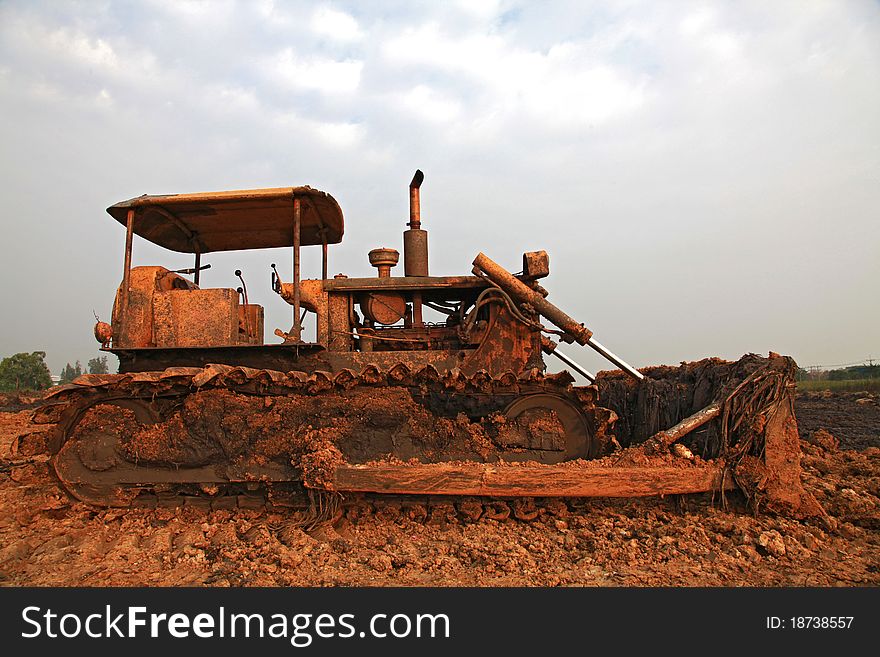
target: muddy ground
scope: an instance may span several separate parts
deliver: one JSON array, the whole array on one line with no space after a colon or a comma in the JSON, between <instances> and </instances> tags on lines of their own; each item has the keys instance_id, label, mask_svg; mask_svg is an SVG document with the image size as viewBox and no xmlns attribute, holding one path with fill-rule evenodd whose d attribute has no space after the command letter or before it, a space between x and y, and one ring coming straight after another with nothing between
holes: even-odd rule
<instances>
[{"instance_id":1,"label":"muddy ground","mask_svg":"<svg viewBox=\"0 0 880 657\"><path fill-rule=\"evenodd\" d=\"M804 482L838 524L833 532L816 522L801 522L770 515L751 516L736 493L728 496L728 508L709 496L628 501L596 500L552 506L531 523L516 520L467 522L438 509L423 522L393 508L350 513L335 524L306 533L290 524L282 513L243 510L211 512L188 508L149 510L99 510L70 499L55 484L45 463L16 464L9 451L10 442L28 425L31 410L0 413L0 583L7 586L42 585L203 585L226 586L324 585L631 586L657 585L664 586L845 586L880 585L880 399L871 395L811 393L797 398L803 453Z\"/></svg>"}]
</instances>

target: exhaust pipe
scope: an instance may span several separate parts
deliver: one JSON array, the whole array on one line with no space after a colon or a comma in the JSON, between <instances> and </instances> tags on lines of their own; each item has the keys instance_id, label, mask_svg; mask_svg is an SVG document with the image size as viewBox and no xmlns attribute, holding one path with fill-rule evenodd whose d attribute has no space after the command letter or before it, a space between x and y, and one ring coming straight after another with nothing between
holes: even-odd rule
<instances>
[{"instance_id":1,"label":"exhaust pipe","mask_svg":"<svg viewBox=\"0 0 880 657\"><path fill-rule=\"evenodd\" d=\"M428 276L428 253L427 232L421 229L420 210L420 187L424 179L424 173L417 169L409 187L410 199L410 219L408 223L409 229L404 232L403 237L404 261L404 275L408 277L413 276L424 277ZM423 326L422 307L422 297L421 292L413 292L412 297L413 325L417 327Z\"/></svg>"},{"instance_id":2,"label":"exhaust pipe","mask_svg":"<svg viewBox=\"0 0 880 657\"><path fill-rule=\"evenodd\" d=\"M427 232L421 229L420 210L420 187L424 179L424 174L417 169L409 187L410 197L410 219L408 223L409 229L404 232L404 276L428 276L428 255Z\"/></svg>"}]
</instances>

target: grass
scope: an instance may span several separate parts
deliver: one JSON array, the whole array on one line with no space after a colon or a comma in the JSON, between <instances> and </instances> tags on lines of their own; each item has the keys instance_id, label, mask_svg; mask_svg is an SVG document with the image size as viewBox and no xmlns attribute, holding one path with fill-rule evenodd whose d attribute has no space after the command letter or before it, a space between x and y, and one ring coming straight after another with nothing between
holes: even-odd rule
<instances>
[{"instance_id":1,"label":"grass","mask_svg":"<svg viewBox=\"0 0 880 657\"><path fill-rule=\"evenodd\" d=\"M835 380L805 380L796 382L798 391L825 391L827 390L835 392L861 392L865 391L874 392L880 392L880 379L875 378L871 379Z\"/></svg>"}]
</instances>

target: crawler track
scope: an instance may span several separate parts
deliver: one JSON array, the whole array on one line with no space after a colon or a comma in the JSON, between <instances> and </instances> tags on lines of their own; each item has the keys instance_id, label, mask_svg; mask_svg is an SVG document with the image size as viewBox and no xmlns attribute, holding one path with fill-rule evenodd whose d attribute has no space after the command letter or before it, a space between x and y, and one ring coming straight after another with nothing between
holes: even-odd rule
<instances>
[{"instance_id":1,"label":"crawler track","mask_svg":"<svg viewBox=\"0 0 880 657\"><path fill-rule=\"evenodd\" d=\"M271 505L315 509L317 491L334 488L330 482L333 466L344 463L362 464L387 459L417 462L523 460L551 463L599 455L605 446L605 430L614 414L597 406L595 387L573 388L566 374L546 376L535 370L522 378L509 373L494 378L481 371L469 377L455 371L442 374L430 365L415 371L400 363L384 372L371 365L360 372L282 372L216 365L200 368L170 368L160 372L85 376L55 391L35 413L34 422L51 426L41 437L62 485L74 496L89 503L111 506L174 506L179 504L215 508Z\"/></svg>"}]
</instances>

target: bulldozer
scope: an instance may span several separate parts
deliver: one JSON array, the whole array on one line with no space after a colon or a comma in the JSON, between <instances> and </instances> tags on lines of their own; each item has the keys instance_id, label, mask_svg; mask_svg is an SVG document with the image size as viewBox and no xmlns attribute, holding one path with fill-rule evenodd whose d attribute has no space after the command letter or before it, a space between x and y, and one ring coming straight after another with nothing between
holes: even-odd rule
<instances>
[{"instance_id":1,"label":"bulldozer","mask_svg":"<svg viewBox=\"0 0 880 657\"><path fill-rule=\"evenodd\" d=\"M33 419L47 427L39 439L61 484L75 498L100 506L196 505L213 508L311 505L364 497L451 501L471 516L502 513L512 505L518 518L528 516L535 499L660 496L742 489L752 496L801 513L814 513L800 485L791 390L793 360L773 354L729 363L715 359L682 367L639 371L598 342L591 331L548 300L549 292L539 283L551 272L546 251L524 252L521 272L511 273L480 252L469 275L430 276L427 231L422 227L420 189L425 176L417 170L409 186L409 218L403 236L403 275L392 275L401 253L385 246L368 251L368 262L378 271L371 277L328 276L328 248L343 241L343 213L333 196L308 186L171 195L146 195L114 204L106 210L125 230L124 268L109 322L94 326L102 350L119 357L118 374L86 375L53 391ZM269 288L291 309L292 326L274 330L278 342L265 343L264 307L251 302L241 270L239 288L204 286L205 258L216 252L290 248L292 278L284 282L274 262L268 269ZM172 270L159 266L131 266L134 236L195 259L191 268ZM615 365L616 370L595 376L560 351L560 344L593 348ZM301 277L301 249L322 247L321 277ZM551 375L544 360L555 356L588 382L578 386L567 368Z\"/></svg>"}]
</instances>

